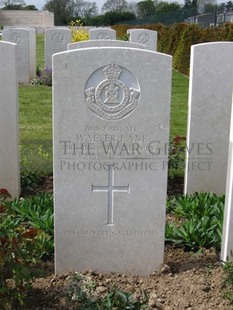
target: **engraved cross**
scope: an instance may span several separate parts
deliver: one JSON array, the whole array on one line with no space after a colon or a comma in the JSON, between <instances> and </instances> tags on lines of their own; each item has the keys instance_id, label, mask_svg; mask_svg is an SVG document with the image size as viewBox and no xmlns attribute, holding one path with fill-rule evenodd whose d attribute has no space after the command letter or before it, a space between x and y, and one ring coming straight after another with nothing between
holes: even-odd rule
<instances>
[{"instance_id":1,"label":"engraved cross","mask_svg":"<svg viewBox=\"0 0 233 310\"><path fill-rule=\"evenodd\" d=\"M106 225L109 226L114 226L113 219L114 197L114 192L125 192L130 193L130 187L129 185L125 186L115 186L114 183L114 170L112 165L109 165L108 176L108 185L106 186L96 186L92 185L92 193L95 192L107 192L108 194L108 220Z\"/></svg>"}]
</instances>

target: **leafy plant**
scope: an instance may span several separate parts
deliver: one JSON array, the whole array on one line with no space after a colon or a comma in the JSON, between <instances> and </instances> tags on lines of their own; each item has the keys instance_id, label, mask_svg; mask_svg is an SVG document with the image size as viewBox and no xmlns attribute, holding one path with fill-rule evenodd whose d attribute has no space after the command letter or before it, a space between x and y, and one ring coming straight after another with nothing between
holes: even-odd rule
<instances>
[{"instance_id":1,"label":"leafy plant","mask_svg":"<svg viewBox=\"0 0 233 310\"><path fill-rule=\"evenodd\" d=\"M168 164L169 172L169 177L174 177L174 173L175 175L177 172L177 170L179 170L183 171L184 167L185 157L185 144L186 138L182 136L177 135L170 141L169 150L169 160Z\"/></svg>"},{"instance_id":2,"label":"leafy plant","mask_svg":"<svg viewBox=\"0 0 233 310\"><path fill-rule=\"evenodd\" d=\"M69 27L71 29L72 41L73 42L85 41L89 39L89 33L84 29L82 29L83 24L82 24L81 20L76 19L78 20L74 21L71 21Z\"/></svg>"},{"instance_id":3,"label":"leafy plant","mask_svg":"<svg viewBox=\"0 0 233 310\"><path fill-rule=\"evenodd\" d=\"M222 283L222 287L223 297L229 300L230 301L230 305L233 306L233 263L231 262L225 262L223 266L224 274L224 278Z\"/></svg>"},{"instance_id":4,"label":"leafy plant","mask_svg":"<svg viewBox=\"0 0 233 310\"><path fill-rule=\"evenodd\" d=\"M196 193L192 195L182 196L178 196L174 198L169 201L170 207L171 212L178 218L184 218L189 219L197 217L200 218L204 216L211 217L216 216L222 223L223 219L223 211L225 198L224 195L218 196L212 193Z\"/></svg>"},{"instance_id":5,"label":"leafy plant","mask_svg":"<svg viewBox=\"0 0 233 310\"><path fill-rule=\"evenodd\" d=\"M44 70L39 70L37 67L37 77L31 81L31 84L34 85L41 85L52 86L52 69L46 67Z\"/></svg>"},{"instance_id":6,"label":"leafy plant","mask_svg":"<svg viewBox=\"0 0 233 310\"><path fill-rule=\"evenodd\" d=\"M9 200L11 197L11 196L7 189L3 188L1 188L0 191L0 203L2 203Z\"/></svg>"},{"instance_id":7,"label":"leafy plant","mask_svg":"<svg viewBox=\"0 0 233 310\"><path fill-rule=\"evenodd\" d=\"M31 284L32 276L30 269L30 264L34 263L40 259L40 252L38 251L36 239L40 232L36 229L27 225L20 223L20 220L16 220L12 215L5 214L1 214L0 221L1 230L0 234L0 296L1 304L4 308L9 309L16 303L22 304L25 296ZM9 277L13 282L12 286L8 284Z\"/></svg>"},{"instance_id":8,"label":"leafy plant","mask_svg":"<svg viewBox=\"0 0 233 310\"><path fill-rule=\"evenodd\" d=\"M5 309L10 309L17 306L18 303L23 304L26 295L31 286L33 275L31 265L37 263L43 256L51 254L53 250L53 239L52 234L53 220L52 197L47 194L33 197L28 199L9 201L10 195L6 189L0 189L0 201L1 203L0 214L0 294L1 306ZM10 285L8 279L12 279Z\"/></svg>"},{"instance_id":9,"label":"leafy plant","mask_svg":"<svg viewBox=\"0 0 233 310\"><path fill-rule=\"evenodd\" d=\"M53 199L51 194L46 193L42 193L35 196L30 197L26 199L17 200L10 202L6 204L8 208L8 212L10 212L14 215L16 219L18 219L22 222L26 222L37 229L42 230L53 238L54 226L53 221L54 217L53 210Z\"/></svg>"},{"instance_id":10,"label":"leafy plant","mask_svg":"<svg viewBox=\"0 0 233 310\"><path fill-rule=\"evenodd\" d=\"M81 309L90 310L112 310L116 309L120 310L127 309L136 309L134 310L146 309L148 300L147 294L143 291L140 298L135 298L135 294L126 292L119 290L115 287L108 287L102 297L98 296L96 292L97 284L92 280L90 276L85 276L78 273L71 278L71 281L67 289L67 296L69 301L71 301Z\"/></svg>"},{"instance_id":11,"label":"leafy plant","mask_svg":"<svg viewBox=\"0 0 233 310\"><path fill-rule=\"evenodd\" d=\"M103 300L102 300L100 309L112 310L113 309L133 309L137 310L142 309L146 309L147 307L148 297L146 293L142 291L142 294L141 299L136 299L134 293L130 293L116 289L115 287L114 287L110 289L108 293Z\"/></svg>"},{"instance_id":12,"label":"leafy plant","mask_svg":"<svg viewBox=\"0 0 233 310\"><path fill-rule=\"evenodd\" d=\"M79 306L83 307L83 309L98 309L97 306L97 300L96 302L97 297L95 289L96 289L96 283L93 282L90 277L86 277L78 273L71 278L71 281L67 289L67 298L70 302L70 300L74 303L78 303Z\"/></svg>"},{"instance_id":13,"label":"leafy plant","mask_svg":"<svg viewBox=\"0 0 233 310\"><path fill-rule=\"evenodd\" d=\"M166 228L166 240L185 247L192 250L197 250L203 247L210 248L208 247L213 247L219 250L221 246L221 241L224 205L224 196L219 196L209 193L196 193L196 194L188 196L177 197L168 202L168 210L174 217L174 223L167 223Z\"/></svg>"},{"instance_id":14,"label":"leafy plant","mask_svg":"<svg viewBox=\"0 0 233 310\"><path fill-rule=\"evenodd\" d=\"M24 170L22 170L21 175L21 186L23 190L31 190L38 186L41 182L42 180L42 176L37 173L39 172Z\"/></svg>"}]
</instances>

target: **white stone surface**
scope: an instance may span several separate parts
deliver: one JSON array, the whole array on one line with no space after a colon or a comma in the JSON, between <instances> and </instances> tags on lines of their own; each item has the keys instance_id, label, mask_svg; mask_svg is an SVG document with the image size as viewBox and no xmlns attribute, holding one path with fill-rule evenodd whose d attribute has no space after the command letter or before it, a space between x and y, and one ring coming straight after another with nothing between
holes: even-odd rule
<instances>
[{"instance_id":1,"label":"white stone surface","mask_svg":"<svg viewBox=\"0 0 233 310\"><path fill-rule=\"evenodd\" d=\"M90 40L116 40L116 31L112 29L106 28L97 28L93 29L90 29L89 32Z\"/></svg>"},{"instance_id":2,"label":"white stone surface","mask_svg":"<svg viewBox=\"0 0 233 310\"><path fill-rule=\"evenodd\" d=\"M72 42L71 41L71 30L67 28L62 28L54 27L56 28L52 28L46 29L45 34L45 61L46 67L51 69L52 67L52 55L67 50L67 45Z\"/></svg>"},{"instance_id":3,"label":"white stone surface","mask_svg":"<svg viewBox=\"0 0 233 310\"><path fill-rule=\"evenodd\" d=\"M189 107L188 118L187 143L185 181L185 194L190 194L196 192L212 192L217 194L221 194L225 193L226 185L228 148L229 140L232 95L233 73L232 60L233 46L233 42L215 42L211 43L200 44L192 46L191 51L190 79L189 92Z\"/></svg>"},{"instance_id":4,"label":"white stone surface","mask_svg":"<svg viewBox=\"0 0 233 310\"><path fill-rule=\"evenodd\" d=\"M140 44L136 43L131 43L127 41L115 40L91 40L87 41L84 41L76 42L68 44L68 50L78 49L82 48L97 47L105 47L103 46L110 47L122 47L139 48L146 49L145 45Z\"/></svg>"},{"instance_id":5,"label":"white stone surface","mask_svg":"<svg viewBox=\"0 0 233 310\"><path fill-rule=\"evenodd\" d=\"M30 80L31 80L36 77L36 29L32 28L29 28L29 33L30 31L29 38L29 46L30 64L30 70L29 74L30 76Z\"/></svg>"},{"instance_id":6,"label":"white stone surface","mask_svg":"<svg viewBox=\"0 0 233 310\"><path fill-rule=\"evenodd\" d=\"M50 27L54 25L54 13L45 10L41 11L31 10L0 10L0 14L1 26L18 27L18 28L31 27Z\"/></svg>"},{"instance_id":7,"label":"white stone surface","mask_svg":"<svg viewBox=\"0 0 233 310\"><path fill-rule=\"evenodd\" d=\"M0 94L1 98L0 103L1 108L0 119L0 130L1 134L0 139L0 188L6 188L13 198L18 198L20 193L20 181L19 162L18 129L18 88L17 73L16 50L16 44L0 41L0 56L1 60L0 65Z\"/></svg>"},{"instance_id":8,"label":"white stone surface","mask_svg":"<svg viewBox=\"0 0 233 310\"><path fill-rule=\"evenodd\" d=\"M129 41L133 43L137 43L145 45L147 48L148 49L153 51L157 51L157 31L150 30L144 29L128 29L127 32L128 35L129 33Z\"/></svg>"},{"instance_id":9,"label":"white stone surface","mask_svg":"<svg viewBox=\"0 0 233 310\"><path fill-rule=\"evenodd\" d=\"M141 49L110 47L99 47L67 51L53 56L54 166L55 224L55 256L56 274L74 270L81 271L89 269L105 272L110 271L145 275L159 269L163 262L166 196L167 182L167 144L169 140L169 128L172 56Z\"/></svg>"},{"instance_id":10,"label":"white stone surface","mask_svg":"<svg viewBox=\"0 0 233 310\"><path fill-rule=\"evenodd\" d=\"M232 112L231 117L230 139L229 146L228 158L227 177L226 189L225 204L224 216L223 229L222 243L221 254L221 260L224 261L233 261L233 235L232 231L233 225L233 114Z\"/></svg>"},{"instance_id":11,"label":"white stone surface","mask_svg":"<svg viewBox=\"0 0 233 310\"><path fill-rule=\"evenodd\" d=\"M33 59L35 59L35 54L34 56L30 54L30 46L32 49L32 53L35 53L34 44L32 41L30 45L30 40L32 37L32 30L28 28L27 29L15 28L11 28L7 29L3 29L3 40L8 42L17 43L17 54L18 72L19 76L18 77L18 81L21 83L29 83L30 81L30 75L31 77L33 71L32 68Z\"/></svg>"},{"instance_id":12,"label":"white stone surface","mask_svg":"<svg viewBox=\"0 0 233 310\"><path fill-rule=\"evenodd\" d=\"M45 32L45 27L36 27L36 33L39 34L44 34Z\"/></svg>"}]
</instances>

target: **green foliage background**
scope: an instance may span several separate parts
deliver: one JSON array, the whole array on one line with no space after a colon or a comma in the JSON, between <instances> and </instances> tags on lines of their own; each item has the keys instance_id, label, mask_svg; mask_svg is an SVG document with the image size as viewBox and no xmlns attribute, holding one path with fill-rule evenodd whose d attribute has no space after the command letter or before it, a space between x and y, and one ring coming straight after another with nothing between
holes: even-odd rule
<instances>
[{"instance_id":1,"label":"green foliage background","mask_svg":"<svg viewBox=\"0 0 233 310\"><path fill-rule=\"evenodd\" d=\"M190 53L190 49L192 45L202 43L220 41L233 41L233 23L227 23L219 27L211 28L204 29L196 24L179 23L168 26L160 24L149 24L136 26L128 25L116 25L111 27L117 31L117 37L123 37L127 34L127 29L137 28L141 28L153 30L158 31L158 52L169 54L174 56L173 63L173 68L186 75L190 74L189 73Z\"/></svg>"}]
</instances>

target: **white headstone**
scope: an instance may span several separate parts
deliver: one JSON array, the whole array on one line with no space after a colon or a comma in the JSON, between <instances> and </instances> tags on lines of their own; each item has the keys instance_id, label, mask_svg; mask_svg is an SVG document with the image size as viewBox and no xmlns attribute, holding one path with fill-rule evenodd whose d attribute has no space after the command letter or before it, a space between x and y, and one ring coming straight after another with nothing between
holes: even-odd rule
<instances>
[{"instance_id":1,"label":"white headstone","mask_svg":"<svg viewBox=\"0 0 233 310\"><path fill-rule=\"evenodd\" d=\"M82 271L88 269L104 272L112 271L145 275L159 269L163 261L166 195L167 181L167 147L169 132L171 75L172 57L142 49L107 47L79 49L53 55L54 151L55 221L56 244L55 248L56 274L72 270Z\"/></svg>"},{"instance_id":2,"label":"white headstone","mask_svg":"<svg viewBox=\"0 0 233 310\"><path fill-rule=\"evenodd\" d=\"M39 34L44 34L45 32L45 27L36 27L36 33Z\"/></svg>"},{"instance_id":3,"label":"white headstone","mask_svg":"<svg viewBox=\"0 0 233 310\"><path fill-rule=\"evenodd\" d=\"M116 40L116 31L112 29L106 28L98 28L94 29L90 29L89 32L90 40Z\"/></svg>"},{"instance_id":4,"label":"white headstone","mask_svg":"<svg viewBox=\"0 0 233 310\"><path fill-rule=\"evenodd\" d=\"M18 81L21 83L29 83L31 79L35 78L36 72L36 34L35 29L29 28L25 29L19 28L8 28L3 30L3 40L17 44L17 52L18 74L19 74Z\"/></svg>"},{"instance_id":5,"label":"white headstone","mask_svg":"<svg viewBox=\"0 0 233 310\"><path fill-rule=\"evenodd\" d=\"M228 260L232 262L233 260L233 112L231 115L230 142L229 145L228 157L227 178L226 188L225 205L224 215L223 230L222 242L221 255L221 260L225 262L226 261Z\"/></svg>"},{"instance_id":6,"label":"white headstone","mask_svg":"<svg viewBox=\"0 0 233 310\"><path fill-rule=\"evenodd\" d=\"M0 65L0 94L1 98L0 103L1 108L0 119L0 130L1 134L0 139L0 189L3 188L7 189L12 198L18 198L20 193L20 181L19 162L18 127L18 86L17 73L16 50L16 44L0 41L0 56L1 60Z\"/></svg>"},{"instance_id":7,"label":"white headstone","mask_svg":"<svg viewBox=\"0 0 233 310\"><path fill-rule=\"evenodd\" d=\"M66 28L60 28L54 27L56 28L51 28L46 30L45 33L45 63L47 68L51 69L52 67L52 55L59 52L66 51L67 49L67 45L72 42L71 41L71 30Z\"/></svg>"},{"instance_id":8,"label":"white headstone","mask_svg":"<svg viewBox=\"0 0 233 310\"><path fill-rule=\"evenodd\" d=\"M103 46L110 47L122 47L139 48L146 49L146 47L144 45L136 43L131 43L127 41L115 40L91 40L87 41L84 41L76 42L68 44L68 50L78 49L82 48L97 47L105 47Z\"/></svg>"},{"instance_id":9,"label":"white headstone","mask_svg":"<svg viewBox=\"0 0 233 310\"><path fill-rule=\"evenodd\" d=\"M36 77L36 29L32 28L29 28L30 35L29 42L29 46L30 64L30 80L31 80Z\"/></svg>"},{"instance_id":10,"label":"white headstone","mask_svg":"<svg viewBox=\"0 0 233 310\"><path fill-rule=\"evenodd\" d=\"M144 29L128 29L127 32L128 35L129 33L129 41L133 43L137 43L145 45L147 48L148 49L153 51L157 51L157 31L150 30Z\"/></svg>"},{"instance_id":11,"label":"white headstone","mask_svg":"<svg viewBox=\"0 0 233 310\"><path fill-rule=\"evenodd\" d=\"M189 92L189 101L186 160L185 183L185 194L190 194L196 192L212 192L217 194L221 194L225 193L226 185L228 146L229 142L230 122L232 96L233 74L232 60L233 48L233 42L215 42L195 45L191 47L190 81Z\"/></svg>"}]
</instances>

